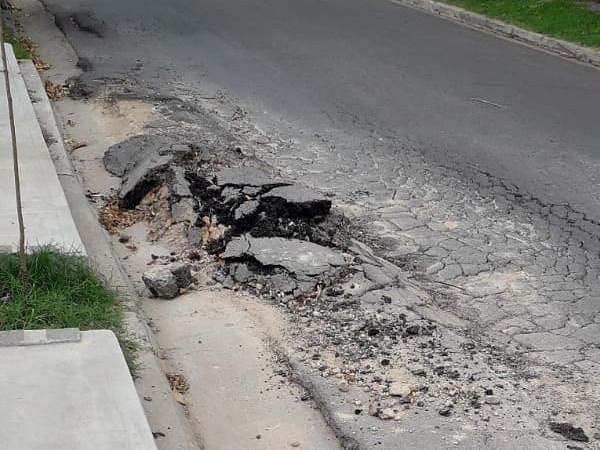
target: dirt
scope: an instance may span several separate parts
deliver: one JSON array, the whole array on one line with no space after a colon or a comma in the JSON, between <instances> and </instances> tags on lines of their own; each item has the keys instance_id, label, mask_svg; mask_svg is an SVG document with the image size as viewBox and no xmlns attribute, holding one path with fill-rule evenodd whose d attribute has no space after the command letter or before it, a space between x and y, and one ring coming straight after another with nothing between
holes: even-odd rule
<instances>
[{"instance_id":1,"label":"dirt","mask_svg":"<svg viewBox=\"0 0 600 450\"><path fill-rule=\"evenodd\" d=\"M277 309L259 301L256 297L210 286L211 282L203 273L199 273L196 280L201 287L171 301L145 297L142 306L158 339L163 360L170 371L174 389L180 393L175 398L186 410L205 448L231 449L288 448L292 442L299 442L302 448L336 449L340 446L318 411L310 401L302 401L306 396L298 386L285 376L287 366L279 358L278 345L287 345L283 332L286 327L285 320ZM130 237L127 244L135 244L136 250L132 251L115 237L115 246L130 275L140 290L144 288L139 278L149 265L163 259L167 261L182 242L163 235L165 240L150 242L148 238L152 225L141 222L121 230Z\"/></svg>"}]
</instances>

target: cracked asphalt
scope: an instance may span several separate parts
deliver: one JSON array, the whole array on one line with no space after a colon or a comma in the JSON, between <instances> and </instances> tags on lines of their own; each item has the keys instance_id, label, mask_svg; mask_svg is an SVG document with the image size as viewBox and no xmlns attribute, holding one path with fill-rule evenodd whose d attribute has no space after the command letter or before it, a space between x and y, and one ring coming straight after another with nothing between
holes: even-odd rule
<instances>
[{"instance_id":1,"label":"cracked asphalt","mask_svg":"<svg viewBox=\"0 0 600 450\"><path fill-rule=\"evenodd\" d=\"M387 151L387 145L380 141L367 151L375 162L376 175L358 163L358 153L342 159L338 153L314 149L292 147L288 156L279 149L277 154L265 155L274 164L306 182L335 190L354 209L359 208L357 215L379 240L381 255L405 267L452 298L452 302L444 306L463 318L471 319L488 332L492 332L521 347L521 351L548 363L580 368L593 377L600 370L600 304L598 297L600 259L597 237L598 224L565 205L547 205L488 175L482 184L466 182L453 170L428 165L423 159L410 152L401 160ZM331 161L324 160L323 155L331 155ZM357 185L361 186L359 193L353 188ZM354 181L348 186L348 178Z\"/></svg>"},{"instance_id":2,"label":"cracked asphalt","mask_svg":"<svg viewBox=\"0 0 600 450\"><path fill-rule=\"evenodd\" d=\"M600 427L599 395L600 355L600 226L597 106L600 100L600 72L383 1L240 2L236 1L106 2L45 0L46 4L86 65L82 83L107 90L128 88L137 96L175 95L219 111L222 89L242 107L221 115L254 140L254 155L289 177L331 195L357 226L360 240L367 241L379 256L406 270L428 296L414 301L413 307L435 306L438 316L428 317L502 354L518 356L546 381L533 385L554 405L562 403L569 414L582 420L591 431ZM498 103L502 108L491 107L479 99ZM254 132L255 125L266 131L268 136Z\"/></svg>"}]
</instances>

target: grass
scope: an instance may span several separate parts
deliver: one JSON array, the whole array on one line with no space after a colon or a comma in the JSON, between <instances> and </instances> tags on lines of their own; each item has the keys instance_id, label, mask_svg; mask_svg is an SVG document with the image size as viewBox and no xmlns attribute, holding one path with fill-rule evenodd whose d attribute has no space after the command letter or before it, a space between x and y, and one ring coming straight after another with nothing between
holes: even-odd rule
<instances>
[{"instance_id":1,"label":"grass","mask_svg":"<svg viewBox=\"0 0 600 450\"><path fill-rule=\"evenodd\" d=\"M117 295L106 288L102 282L82 258L73 255L63 254L50 249L42 249L29 256L28 263L30 282L29 292L25 293L19 278L18 256L11 254L0 255L0 330L32 329L77 327L83 330L90 329L110 329L116 332L121 331L121 311Z\"/></svg>"},{"instance_id":2,"label":"grass","mask_svg":"<svg viewBox=\"0 0 600 450\"><path fill-rule=\"evenodd\" d=\"M93 270L89 267L84 258L59 252L51 248L47 248L35 252L28 257L28 266L30 282L29 292L25 293L19 277L19 263L18 256L14 254L0 254L0 330L66 328L74 327L82 330L97 329L108 329L114 331L117 336L131 372L134 378L139 367L136 361L137 343L126 335L122 323L122 312L117 294L106 287Z\"/></svg>"},{"instance_id":3,"label":"grass","mask_svg":"<svg viewBox=\"0 0 600 450\"><path fill-rule=\"evenodd\" d=\"M18 38L12 29L5 25L4 24L3 31L3 41L12 44L14 52L17 59L31 59L32 55L28 48L25 44L25 42Z\"/></svg>"},{"instance_id":4,"label":"grass","mask_svg":"<svg viewBox=\"0 0 600 450\"><path fill-rule=\"evenodd\" d=\"M544 34L591 47L600 47L600 10L593 10L587 5L571 0L443 0L448 3L453 4L478 13L526 28Z\"/></svg>"}]
</instances>

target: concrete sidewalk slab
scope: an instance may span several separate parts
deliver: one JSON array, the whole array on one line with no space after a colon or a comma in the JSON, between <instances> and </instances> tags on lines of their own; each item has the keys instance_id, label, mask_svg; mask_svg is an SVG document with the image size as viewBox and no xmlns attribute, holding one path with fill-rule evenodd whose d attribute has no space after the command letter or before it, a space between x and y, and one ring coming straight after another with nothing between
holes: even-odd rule
<instances>
[{"instance_id":1,"label":"concrete sidewalk slab","mask_svg":"<svg viewBox=\"0 0 600 450\"><path fill-rule=\"evenodd\" d=\"M23 210L25 223L27 244L30 250L37 247L51 244L65 250L85 254L85 250L76 227L41 130L11 46L6 44L8 64L14 108L22 190ZM4 83L0 83L0 251L15 251L18 238L14 181L7 101Z\"/></svg>"},{"instance_id":2,"label":"concrete sidewalk slab","mask_svg":"<svg viewBox=\"0 0 600 450\"><path fill-rule=\"evenodd\" d=\"M73 330L36 330L22 332L25 343L0 347L0 448L26 450L149 450L156 449L153 437L145 417L126 363L115 335L108 330L82 331L79 340ZM27 341L36 341L37 345L27 345ZM61 337L67 342L55 343ZM48 339L41 339L43 333Z\"/></svg>"}]
</instances>

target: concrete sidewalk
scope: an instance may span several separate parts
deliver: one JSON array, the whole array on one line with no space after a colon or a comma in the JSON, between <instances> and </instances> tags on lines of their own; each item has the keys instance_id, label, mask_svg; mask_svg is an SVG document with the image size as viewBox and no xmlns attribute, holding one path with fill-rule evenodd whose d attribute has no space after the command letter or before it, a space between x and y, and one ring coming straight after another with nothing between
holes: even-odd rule
<instances>
[{"instance_id":1,"label":"concrete sidewalk","mask_svg":"<svg viewBox=\"0 0 600 450\"><path fill-rule=\"evenodd\" d=\"M27 244L30 250L46 245L53 245L67 251L73 251L84 254L85 250L76 227L41 130L11 46L6 44L9 71L16 123L17 145L18 143L24 219L25 223ZM4 81L0 85L0 251L15 251L18 241L18 234L13 167L9 126L8 108Z\"/></svg>"},{"instance_id":2,"label":"concrete sidewalk","mask_svg":"<svg viewBox=\"0 0 600 450\"><path fill-rule=\"evenodd\" d=\"M155 450L153 437L145 417L126 363L114 334L106 330L80 332L75 329L0 332L0 435L0 448L18 450Z\"/></svg>"}]
</instances>

